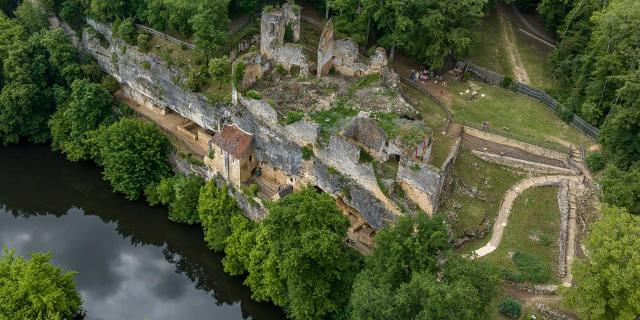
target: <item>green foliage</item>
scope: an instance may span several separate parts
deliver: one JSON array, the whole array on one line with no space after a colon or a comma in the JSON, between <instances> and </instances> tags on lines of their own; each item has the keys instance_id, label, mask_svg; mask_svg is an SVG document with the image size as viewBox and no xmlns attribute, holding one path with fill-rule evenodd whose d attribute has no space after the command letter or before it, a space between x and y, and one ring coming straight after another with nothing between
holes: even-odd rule
<instances>
[{"instance_id":1,"label":"green foliage","mask_svg":"<svg viewBox=\"0 0 640 320\"><path fill-rule=\"evenodd\" d=\"M133 24L133 19L129 17L125 19L118 23L114 23L114 26L117 26L117 30L116 35L122 39L126 42L130 44L135 44L137 34L134 23Z\"/></svg>"},{"instance_id":2,"label":"green foliage","mask_svg":"<svg viewBox=\"0 0 640 320\"><path fill-rule=\"evenodd\" d=\"M317 194L313 188L308 188L288 196L269 206L269 214L263 222L254 226L242 219L232 218L232 234L227 240L225 270L235 274L249 272L245 282L252 290L253 298L260 301L268 300L283 307L293 319L321 319L325 316L339 312L345 307L353 280L360 261L359 255L344 245L344 239L348 226L348 221L336 207L334 199L326 194Z\"/></svg>"},{"instance_id":3,"label":"green foliage","mask_svg":"<svg viewBox=\"0 0 640 320\"><path fill-rule=\"evenodd\" d=\"M245 97L249 99L254 99L258 100L262 99L262 96L258 91L254 90L249 90L245 93Z\"/></svg>"},{"instance_id":4,"label":"green foliage","mask_svg":"<svg viewBox=\"0 0 640 320\"><path fill-rule=\"evenodd\" d=\"M243 191L247 196L251 197L255 197L257 196L260 189L258 184L254 183L252 183L252 184L245 188L243 188Z\"/></svg>"},{"instance_id":5,"label":"green foliage","mask_svg":"<svg viewBox=\"0 0 640 320\"><path fill-rule=\"evenodd\" d=\"M603 152L608 160L621 168L626 169L630 167L634 162L640 161L640 103L638 98L635 104L625 108L621 107L615 107L608 116L601 129L599 137L603 147Z\"/></svg>"},{"instance_id":6,"label":"green foliage","mask_svg":"<svg viewBox=\"0 0 640 320\"><path fill-rule=\"evenodd\" d=\"M100 85L84 80L76 80L71 87L71 92L66 105L62 106L54 113L49 121L49 125L51 132L51 145L53 150L59 150L66 154L67 158L72 161L84 160L90 158L91 145L89 139L91 132L97 129L101 124L109 122L113 120L112 111L112 99L110 94Z\"/></svg>"},{"instance_id":7,"label":"green foliage","mask_svg":"<svg viewBox=\"0 0 640 320\"><path fill-rule=\"evenodd\" d=\"M277 64L276 67L276 71L279 75L283 77L287 75L288 73L288 72L284 67L282 64Z\"/></svg>"},{"instance_id":8,"label":"green foliage","mask_svg":"<svg viewBox=\"0 0 640 320\"><path fill-rule=\"evenodd\" d=\"M235 64L233 68L233 82L236 89L240 90L246 66L243 62L240 61Z\"/></svg>"},{"instance_id":9,"label":"green foliage","mask_svg":"<svg viewBox=\"0 0 640 320\"><path fill-rule=\"evenodd\" d=\"M587 168L592 172L596 172L601 170L604 169L606 162L604 155L600 152L593 152L587 156L585 160Z\"/></svg>"},{"instance_id":10,"label":"green foliage","mask_svg":"<svg viewBox=\"0 0 640 320\"><path fill-rule=\"evenodd\" d=\"M219 0L203 3L199 6L197 12L188 20L193 30L194 39L194 43L198 49L205 53L208 58L216 51L222 48L228 42L229 38L228 26L230 21L227 13L227 9L229 0Z\"/></svg>"},{"instance_id":11,"label":"green foliage","mask_svg":"<svg viewBox=\"0 0 640 320\"><path fill-rule=\"evenodd\" d=\"M551 269L543 260L536 256L532 254L524 252L518 251L513 254L512 260L525 280L534 282L535 283L543 283L549 281L551 278Z\"/></svg>"},{"instance_id":12,"label":"green foliage","mask_svg":"<svg viewBox=\"0 0 640 320\"><path fill-rule=\"evenodd\" d=\"M198 214L204 233L204 239L210 249L217 251L221 251L225 249L225 240L231 235L232 219L235 216L240 216L240 211L237 206L234 198L229 195L226 186L220 189L217 188L213 179L200 189L197 207Z\"/></svg>"},{"instance_id":13,"label":"green foliage","mask_svg":"<svg viewBox=\"0 0 640 320\"><path fill-rule=\"evenodd\" d=\"M379 44L390 49L391 53L397 48L436 68L442 67L448 55L461 56L471 43L469 28L482 17L486 0L444 1L435 0L407 1L396 0L382 1L364 1L336 0L327 3L338 14L334 18L336 30L352 37L356 42L366 45L372 38L376 38Z\"/></svg>"},{"instance_id":14,"label":"green foliage","mask_svg":"<svg viewBox=\"0 0 640 320\"><path fill-rule=\"evenodd\" d=\"M93 152L97 163L103 167L103 176L106 181L110 182L114 190L125 194L126 198L130 200L138 199L147 185L157 182L170 171L167 161L168 141L155 125L132 119L125 118L107 127L101 127L92 138L95 144Z\"/></svg>"},{"instance_id":15,"label":"green foliage","mask_svg":"<svg viewBox=\"0 0 640 320\"><path fill-rule=\"evenodd\" d=\"M640 291L638 291L638 281L640 274L640 217L629 214L626 210L613 207L603 208L604 218L590 226L590 231L586 244L589 254L588 258L578 260L573 263L572 269L575 286L569 289L567 296L569 304L584 318L593 319L635 319L640 312Z\"/></svg>"},{"instance_id":16,"label":"green foliage","mask_svg":"<svg viewBox=\"0 0 640 320\"><path fill-rule=\"evenodd\" d=\"M114 94L120 89L120 85L116 79L112 76L108 75L105 75L102 79L101 83L100 84L104 90L105 89L109 94Z\"/></svg>"},{"instance_id":17,"label":"green foliage","mask_svg":"<svg viewBox=\"0 0 640 320\"><path fill-rule=\"evenodd\" d=\"M151 48L151 39L152 39L151 35L145 32L140 32L137 37L136 41L138 45L138 46L142 52L148 52Z\"/></svg>"},{"instance_id":18,"label":"green foliage","mask_svg":"<svg viewBox=\"0 0 640 320\"><path fill-rule=\"evenodd\" d=\"M199 176L193 174L187 175L181 174L177 174L171 177L163 177L158 184L149 184L145 189L145 194L148 202L152 205L162 204L168 206L169 210L169 219L176 222L190 224L200 222L197 207L201 187L205 181Z\"/></svg>"},{"instance_id":19,"label":"green foliage","mask_svg":"<svg viewBox=\"0 0 640 320\"><path fill-rule=\"evenodd\" d=\"M285 120L284 118L284 123L288 125L301 120L304 118L305 114L303 111L288 111Z\"/></svg>"},{"instance_id":20,"label":"green foliage","mask_svg":"<svg viewBox=\"0 0 640 320\"><path fill-rule=\"evenodd\" d=\"M58 13L61 19L68 24L77 31L81 30L81 28L84 23L85 12L85 8L82 0L63 0Z\"/></svg>"},{"instance_id":21,"label":"green foliage","mask_svg":"<svg viewBox=\"0 0 640 320\"><path fill-rule=\"evenodd\" d=\"M502 301L499 307L499 312L504 315L510 318L514 319L518 319L521 313L521 306L519 301L512 298L506 298L506 299Z\"/></svg>"},{"instance_id":22,"label":"green foliage","mask_svg":"<svg viewBox=\"0 0 640 320\"><path fill-rule=\"evenodd\" d=\"M231 80L231 65L230 61L226 55L222 57L216 58L209 60L208 69L210 76L218 83L220 88L224 83L229 83Z\"/></svg>"},{"instance_id":23,"label":"green foliage","mask_svg":"<svg viewBox=\"0 0 640 320\"><path fill-rule=\"evenodd\" d=\"M395 225L384 229L376 236L376 246L371 255L367 257L364 270L358 275L354 284L350 302L351 319L474 319L487 318L485 308L497 290L499 282L487 265L475 261L446 254L450 249L447 239L446 227L442 219L437 216L431 220L424 213L416 216L404 216L398 219ZM445 263L440 265L437 260L446 256Z\"/></svg>"},{"instance_id":24,"label":"green foliage","mask_svg":"<svg viewBox=\"0 0 640 320\"><path fill-rule=\"evenodd\" d=\"M511 77L505 76L501 83L501 87L509 89L513 84L513 79Z\"/></svg>"},{"instance_id":25,"label":"green foliage","mask_svg":"<svg viewBox=\"0 0 640 320\"><path fill-rule=\"evenodd\" d=\"M48 17L46 13L40 8L36 6L29 1L23 1L17 8L14 13L16 17L27 30L30 33L34 33L44 29L47 29L49 25Z\"/></svg>"},{"instance_id":26,"label":"green foliage","mask_svg":"<svg viewBox=\"0 0 640 320\"><path fill-rule=\"evenodd\" d=\"M203 71L198 68L194 68L189 70L187 74L187 78L184 83L184 88L190 91L195 92L200 92L202 88L206 83L206 79Z\"/></svg>"},{"instance_id":27,"label":"green foliage","mask_svg":"<svg viewBox=\"0 0 640 320\"><path fill-rule=\"evenodd\" d=\"M287 23L285 26L284 38L283 39L284 43L293 43L294 41L294 35L293 24L291 23Z\"/></svg>"},{"instance_id":28,"label":"green foliage","mask_svg":"<svg viewBox=\"0 0 640 320\"><path fill-rule=\"evenodd\" d=\"M305 160L309 160L314 154L313 150L313 146L309 145L307 145L302 148L302 158Z\"/></svg>"},{"instance_id":29,"label":"green foliage","mask_svg":"<svg viewBox=\"0 0 640 320\"><path fill-rule=\"evenodd\" d=\"M145 70L149 70L151 67L150 62L146 60L141 63L141 67Z\"/></svg>"},{"instance_id":30,"label":"green foliage","mask_svg":"<svg viewBox=\"0 0 640 320\"><path fill-rule=\"evenodd\" d=\"M603 197L605 202L611 205L627 209L631 214L640 214L640 164L637 164L628 171L623 171L614 165L609 165L603 175L600 182L602 187Z\"/></svg>"},{"instance_id":31,"label":"green foliage","mask_svg":"<svg viewBox=\"0 0 640 320\"><path fill-rule=\"evenodd\" d=\"M4 247L3 252L0 256L0 303L0 316L4 319L72 319L82 313L81 298L75 287L74 279L76 272L65 272L51 263L51 254L39 253L32 253L29 259L25 259L20 256L16 257L14 251Z\"/></svg>"},{"instance_id":32,"label":"green foliage","mask_svg":"<svg viewBox=\"0 0 640 320\"><path fill-rule=\"evenodd\" d=\"M374 159L372 155L367 152L367 150L360 148L359 162L364 163L371 163Z\"/></svg>"}]
</instances>

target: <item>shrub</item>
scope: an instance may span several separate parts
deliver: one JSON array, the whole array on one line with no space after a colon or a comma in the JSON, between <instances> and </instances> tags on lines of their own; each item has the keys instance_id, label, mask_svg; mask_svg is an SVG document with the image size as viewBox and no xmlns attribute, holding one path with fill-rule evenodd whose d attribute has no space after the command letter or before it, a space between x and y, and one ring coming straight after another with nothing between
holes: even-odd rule
<instances>
[{"instance_id":1,"label":"shrub","mask_svg":"<svg viewBox=\"0 0 640 320\"><path fill-rule=\"evenodd\" d=\"M535 283L542 283L550 280L551 276L551 271L549 267L543 260L536 256L532 254L518 251L513 256L513 262L523 275L525 279L531 281Z\"/></svg>"},{"instance_id":2,"label":"shrub","mask_svg":"<svg viewBox=\"0 0 640 320\"><path fill-rule=\"evenodd\" d=\"M313 151L313 147L311 145L307 145L302 148L302 157L304 160L308 160L314 155Z\"/></svg>"},{"instance_id":3,"label":"shrub","mask_svg":"<svg viewBox=\"0 0 640 320\"><path fill-rule=\"evenodd\" d=\"M302 120L304 117L304 112L300 111L289 111L285 119L285 124L289 124Z\"/></svg>"},{"instance_id":4,"label":"shrub","mask_svg":"<svg viewBox=\"0 0 640 320\"><path fill-rule=\"evenodd\" d=\"M151 37L148 33L144 32L142 32L138 35L137 39L137 43L142 52L148 52L151 48Z\"/></svg>"},{"instance_id":5,"label":"shrub","mask_svg":"<svg viewBox=\"0 0 640 320\"><path fill-rule=\"evenodd\" d=\"M513 84L513 80L512 78L507 76L508 77L504 77L504 78L500 84L503 88L511 88L512 84Z\"/></svg>"},{"instance_id":6,"label":"shrub","mask_svg":"<svg viewBox=\"0 0 640 320\"><path fill-rule=\"evenodd\" d=\"M519 271L505 268L501 268L499 271L503 279L515 282L522 282L526 281L526 279L524 275Z\"/></svg>"},{"instance_id":7,"label":"shrub","mask_svg":"<svg viewBox=\"0 0 640 320\"><path fill-rule=\"evenodd\" d=\"M276 68L277 73L281 75L281 76L285 76L289 73L288 72L284 67L282 64L278 64L277 63Z\"/></svg>"},{"instance_id":8,"label":"shrub","mask_svg":"<svg viewBox=\"0 0 640 320\"><path fill-rule=\"evenodd\" d=\"M192 224L200 221L196 208L201 187L204 183L203 179L196 175L187 175L179 174L172 177L164 178L157 184L148 186L145 190L145 194L149 203L155 205L160 203L169 207L169 219L176 222Z\"/></svg>"},{"instance_id":9,"label":"shrub","mask_svg":"<svg viewBox=\"0 0 640 320\"><path fill-rule=\"evenodd\" d=\"M253 99L258 100L262 99L262 96L258 91L254 90L250 90L245 93L245 97L250 98L248 99Z\"/></svg>"},{"instance_id":10,"label":"shrub","mask_svg":"<svg viewBox=\"0 0 640 320\"><path fill-rule=\"evenodd\" d=\"M514 299L510 298L507 298L501 302L499 309L500 313L508 317L513 319L517 319L520 316L521 312L521 307L520 302Z\"/></svg>"},{"instance_id":11,"label":"shrub","mask_svg":"<svg viewBox=\"0 0 640 320\"><path fill-rule=\"evenodd\" d=\"M606 163L604 155L600 152L595 152L588 155L585 160L586 162L587 168L592 172L600 171L600 170L604 169Z\"/></svg>"},{"instance_id":12,"label":"shrub","mask_svg":"<svg viewBox=\"0 0 640 320\"><path fill-rule=\"evenodd\" d=\"M151 66L149 61L146 61L146 60L141 63L141 67L145 70L149 70Z\"/></svg>"},{"instance_id":13,"label":"shrub","mask_svg":"<svg viewBox=\"0 0 640 320\"><path fill-rule=\"evenodd\" d=\"M111 94L113 94L117 92L120 88L120 84L118 82L114 77L109 75L105 75L102 79L100 85Z\"/></svg>"},{"instance_id":14,"label":"shrub","mask_svg":"<svg viewBox=\"0 0 640 320\"><path fill-rule=\"evenodd\" d=\"M294 35L293 24L291 23L287 23L285 27L284 39L284 43L293 43L294 41Z\"/></svg>"},{"instance_id":15,"label":"shrub","mask_svg":"<svg viewBox=\"0 0 640 320\"><path fill-rule=\"evenodd\" d=\"M360 151L359 162L364 163L369 163L373 161L373 159L372 155L368 153L365 149L361 148L360 147Z\"/></svg>"},{"instance_id":16,"label":"shrub","mask_svg":"<svg viewBox=\"0 0 640 320\"><path fill-rule=\"evenodd\" d=\"M126 42L130 44L134 44L136 39L136 30L132 18L127 18L121 21L121 23L117 25L117 35Z\"/></svg>"},{"instance_id":17,"label":"shrub","mask_svg":"<svg viewBox=\"0 0 640 320\"><path fill-rule=\"evenodd\" d=\"M235 64L233 71L233 82L235 86L235 87L239 89L244 76L245 68L246 70L246 66L243 62L239 62Z\"/></svg>"}]
</instances>

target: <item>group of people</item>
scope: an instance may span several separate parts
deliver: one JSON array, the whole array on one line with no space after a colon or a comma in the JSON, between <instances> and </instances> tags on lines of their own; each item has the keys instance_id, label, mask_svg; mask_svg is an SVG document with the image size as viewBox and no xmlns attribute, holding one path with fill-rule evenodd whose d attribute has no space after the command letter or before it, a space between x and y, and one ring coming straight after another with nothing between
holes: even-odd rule
<instances>
[{"instance_id":1,"label":"group of people","mask_svg":"<svg viewBox=\"0 0 640 320\"><path fill-rule=\"evenodd\" d=\"M414 82L418 80L425 82L431 78L435 77L434 71L429 71L426 67L424 68L423 68L422 72L418 72L414 70L410 70L410 79L413 83Z\"/></svg>"}]
</instances>

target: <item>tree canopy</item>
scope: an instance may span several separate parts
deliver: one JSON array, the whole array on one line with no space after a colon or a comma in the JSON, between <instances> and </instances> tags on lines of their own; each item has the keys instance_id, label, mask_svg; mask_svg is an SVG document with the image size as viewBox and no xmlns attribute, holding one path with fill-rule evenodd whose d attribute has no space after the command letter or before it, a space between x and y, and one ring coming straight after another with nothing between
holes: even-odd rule
<instances>
[{"instance_id":1,"label":"tree canopy","mask_svg":"<svg viewBox=\"0 0 640 320\"><path fill-rule=\"evenodd\" d=\"M163 177L158 184L151 184L146 187L145 192L147 199L151 205L163 204L169 206L169 219L176 222L185 223L190 225L200 221L197 210L198 198L200 193L200 189L204 182L202 177L192 174L189 175L179 174L169 177Z\"/></svg>"},{"instance_id":2,"label":"tree canopy","mask_svg":"<svg viewBox=\"0 0 640 320\"><path fill-rule=\"evenodd\" d=\"M110 182L114 190L125 194L126 198L132 200L138 199L148 185L157 182L169 173L169 166L167 162L168 152L168 140L164 135L154 124L146 123L135 119L123 118L108 127L101 127L92 138L95 146L93 150L97 163L103 167L103 178Z\"/></svg>"},{"instance_id":3,"label":"tree canopy","mask_svg":"<svg viewBox=\"0 0 640 320\"><path fill-rule=\"evenodd\" d=\"M0 257L0 298L0 319L53 319L57 320L72 319L82 312L80 295L76 292L74 279L76 272L66 272L50 263L51 254L39 253L31 253L29 260L15 255L14 251L5 247Z\"/></svg>"},{"instance_id":4,"label":"tree canopy","mask_svg":"<svg viewBox=\"0 0 640 320\"><path fill-rule=\"evenodd\" d=\"M204 239L210 249L217 251L221 251L225 249L226 240L231 234L231 219L235 216L240 215L240 211L237 206L234 198L229 195L226 187L221 188L217 188L214 179L210 179L200 190L197 206L198 215L204 232Z\"/></svg>"},{"instance_id":5,"label":"tree canopy","mask_svg":"<svg viewBox=\"0 0 640 320\"><path fill-rule=\"evenodd\" d=\"M570 289L568 293L569 302L583 317L591 319L635 319L640 313L640 293L638 289L640 282L640 217L636 215L631 215L624 209L610 207L603 209L604 219L591 225L591 231L586 242L588 258L577 260L573 265L572 270L576 286Z\"/></svg>"},{"instance_id":6,"label":"tree canopy","mask_svg":"<svg viewBox=\"0 0 640 320\"><path fill-rule=\"evenodd\" d=\"M252 297L259 301L271 301L275 304L283 307L293 319L321 319L328 315L339 313L346 306L352 282L360 265L360 255L345 245L344 240L348 226L348 221L336 207L335 200L326 194L319 194L312 188L307 188L280 200L269 207L269 216L262 222L254 226L244 218L232 218L232 234L227 240L226 257L224 261L225 269L235 274L247 272L246 284L252 289Z\"/></svg>"}]
</instances>

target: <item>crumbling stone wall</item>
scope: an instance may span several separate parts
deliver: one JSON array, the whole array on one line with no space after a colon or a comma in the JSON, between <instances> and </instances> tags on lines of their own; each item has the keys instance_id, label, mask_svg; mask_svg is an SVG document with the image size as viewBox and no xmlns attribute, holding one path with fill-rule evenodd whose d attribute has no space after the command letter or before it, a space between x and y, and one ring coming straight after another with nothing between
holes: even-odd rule
<instances>
[{"instance_id":1,"label":"crumbling stone wall","mask_svg":"<svg viewBox=\"0 0 640 320\"><path fill-rule=\"evenodd\" d=\"M368 117L368 113L364 112L360 112L357 116L353 118L349 124L343 129L343 135L348 138L352 139L362 144L367 148L372 150L379 155L382 154L387 138L386 133L379 126L376 120Z\"/></svg>"},{"instance_id":2,"label":"crumbling stone wall","mask_svg":"<svg viewBox=\"0 0 640 320\"><path fill-rule=\"evenodd\" d=\"M308 75L309 71L309 64L308 59L305 55L301 46L294 44L298 42L300 35L300 11L298 6L287 4L283 4L281 8L277 8L270 10L263 10L261 20L261 29L260 52L264 57L284 66L289 72L293 66L299 66L301 74ZM294 43L284 43L284 38L287 26L290 26L293 30L293 37Z\"/></svg>"},{"instance_id":3,"label":"crumbling stone wall","mask_svg":"<svg viewBox=\"0 0 640 320\"><path fill-rule=\"evenodd\" d=\"M565 278L567 271L567 248L569 216L569 189L568 182L564 181L565 182L560 183L558 192L557 196L559 209L560 213L560 230L558 242L559 248L559 261L558 259L559 267L559 274L561 278Z\"/></svg>"},{"instance_id":4,"label":"crumbling stone wall","mask_svg":"<svg viewBox=\"0 0 640 320\"><path fill-rule=\"evenodd\" d=\"M362 76L374 74L381 74L388 64L386 52L384 48L378 47L373 55L368 62L362 61L363 60L358 50L358 46L352 39L335 39L332 20L329 20L323 29L319 42L318 49L317 66L317 74L319 77L327 74L332 67L341 74L347 76Z\"/></svg>"}]
</instances>

